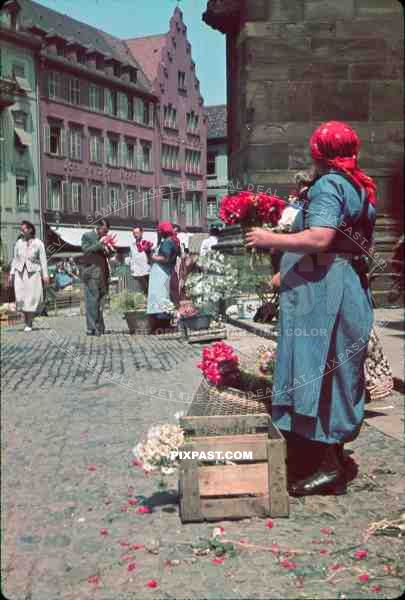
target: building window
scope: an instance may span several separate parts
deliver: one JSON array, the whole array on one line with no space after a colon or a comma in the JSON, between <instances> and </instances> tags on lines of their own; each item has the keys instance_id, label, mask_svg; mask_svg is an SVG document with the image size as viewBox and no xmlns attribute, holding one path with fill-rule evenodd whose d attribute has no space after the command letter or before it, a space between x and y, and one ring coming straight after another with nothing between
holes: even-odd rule
<instances>
[{"instance_id":1,"label":"building window","mask_svg":"<svg viewBox=\"0 0 405 600\"><path fill-rule=\"evenodd\" d=\"M153 190L142 189L142 193L141 214L142 218L148 218L152 216L152 202Z\"/></svg>"},{"instance_id":2,"label":"building window","mask_svg":"<svg viewBox=\"0 0 405 600\"><path fill-rule=\"evenodd\" d=\"M75 78L69 78L68 81L68 102L75 105L79 105L80 103L80 84L79 79Z\"/></svg>"},{"instance_id":3,"label":"building window","mask_svg":"<svg viewBox=\"0 0 405 600\"><path fill-rule=\"evenodd\" d=\"M102 95L103 89L98 86L94 84L89 84L89 106L91 110L98 111L102 111L103 109Z\"/></svg>"},{"instance_id":4,"label":"building window","mask_svg":"<svg viewBox=\"0 0 405 600\"><path fill-rule=\"evenodd\" d=\"M178 90L182 91L186 91L186 73L182 71L178 71Z\"/></svg>"},{"instance_id":5,"label":"building window","mask_svg":"<svg viewBox=\"0 0 405 600\"><path fill-rule=\"evenodd\" d=\"M185 164L185 169L187 173L196 174L200 174L201 152L193 150L186 149Z\"/></svg>"},{"instance_id":6,"label":"building window","mask_svg":"<svg viewBox=\"0 0 405 600\"><path fill-rule=\"evenodd\" d=\"M107 144L106 161L109 166L118 167L119 143L118 139L108 138L107 140Z\"/></svg>"},{"instance_id":7,"label":"building window","mask_svg":"<svg viewBox=\"0 0 405 600\"><path fill-rule=\"evenodd\" d=\"M89 138L90 150L90 162L101 164L102 162L102 151L103 141L101 135L96 133L92 133Z\"/></svg>"},{"instance_id":8,"label":"building window","mask_svg":"<svg viewBox=\"0 0 405 600\"><path fill-rule=\"evenodd\" d=\"M129 169L135 170L136 168L136 142L134 141L132 142L125 142L125 157L124 166Z\"/></svg>"},{"instance_id":9,"label":"building window","mask_svg":"<svg viewBox=\"0 0 405 600\"><path fill-rule=\"evenodd\" d=\"M12 72L14 77L25 78L25 65L22 63L13 63L12 68Z\"/></svg>"},{"instance_id":10,"label":"building window","mask_svg":"<svg viewBox=\"0 0 405 600\"><path fill-rule=\"evenodd\" d=\"M218 208L217 205L217 200L215 196L211 197L208 197L207 202L207 217L212 219L217 217Z\"/></svg>"},{"instance_id":11,"label":"building window","mask_svg":"<svg viewBox=\"0 0 405 600\"><path fill-rule=\"evenodd\" d=\"M15 127L19 128L25 131L26 131L27 127L27 115L25 112L21 111L15 111L13 114L14 121Z\"/></svg>"},{"instance_id":12,"label":"building window","mask_svg":"<svg viewBox=\"0 0 405 600\"><path fill-rule=\"evenodd\" d=\"M47 153L56 156L66 156L66 133L61 125L48 125L44 127L44 141L45 153Z\"/></svg>"},{"instance_id":13,"label":"building window","mask_svg":"<svg viewBox=\"0 0 405 600\"><path fill-rule=\"evenodd\" d=\"M131 68L130 71L130 81L133 83L137 83L137 69Z\"/></svg>"},{"instance_id":14,"label":"building window","mask_svg":"<svg viewBox=\"0 0 405 600\"><path fill-rule=\"evenodd\" d=\"M71 187L71 208L72 212L80 212L82 202L83 184L80 182L72 182Z\"/></svg>"},{"instance_id":15,"label":"building window","mask_svg":"<svg viewBox=\"0 0 405 600\"><path fill-rule=\"evenodd\" d=\"M129 106L130 106L129 100L127 95L123 93L119 93L119 117L122 119L129 120L130 116Z\"/></svg>"},{"instance_id":16,"label":"building window","mask_svg":"<svg viewBox=\"0 0 405 600\"><path fill-rule=\"evenodd\" d=\"M164 106L163 122L163 126L168 128L177 129L177 109L175 108L170 104Z\"/></svg>"},{"instance_id":17,"label":"building window","mask_svg":"<svg viewBox=\"0 0 405 600\"><path fill-rule=\"evenodd\" d=\"M103 202L102 203L103 195L103 189L102 185L98 184L92 184L91 187L91 201L93 212L97 213L101 211Z\"/></svg>"},{"instance_id":18,"label":"building window","mask_svg":"<svg viewBox=\"0 0 405 600\"><path fill-rule=\"evenodd\" d=\"M69 132L69 157L74 160L82 160L82 129L77 127L72 127Z\"/></svg>"},{"instance_id":19,"label":"building window","mask_svg":"<svg viewBox=\"0 0 405 600\"><path fill-rule=\"evenodd\" d=\"M150 142L142 141L141 140L140 163L140 171L152 171L152 146Z\"/></svg>"},{"instance_id":20,"label":"building window","mask_svg":"<svg viewBox=\"0 0 405 600\"><path fill-rule=\"evenodd\" d=\"M103 91L105 91L105 105L104 109L106 113L115 116L117 115L117 92L113 90L107 88Z\"/></svg>"},{"instance_id":21,"label":"building window","mask_svg":"<svg viewBox=\"0 0 405 600\"><path fill-rule=\"evenodd\" d=\"M216 156L217 156L215 152L208 152L207 155L207 175L210 176L215 176L216 174Z\"/></svg>"},{"instance_id":22,"label":"building window","mask_svg":"<svg viewBox=\"0 0 405 600\"><path fill-rule=\"evenodd\" d=\"M59 98L61 94L60 95L61 86L61 82L59 73L54 71L49 71L48 74L48 97L51 98Z\"/></svg>"},{"instance_id":23,"label":"building window","mask_svg":"<svg viewBox=\"0 0 405 600\"><path fill-rule=\"evenodd\" d=\"M68 184L69 183L58 178L50 177L47 182L47 209L54 211L62 210L62 198L65 194L65 190Z\"/></svg>"},{"instance_id":24,"label":"building window","mask_svg":"<svg viewBox=\"0 0 405 600\"><path fill-rule=\"evenodd\" d=\"M199 226L201 223L201 194L197 192L191 192L186 194L186 226Z\"/></svg>"},{"instance_id":25,"label":"building window","mask_svg":"<svg viewBox=\"0 0 405 600\"><path fill-rule=\"evenodd\" d=\"M179 147L165 144L162 144L162 167L165 169L175 170L179 170Z\"/></svg>"},{"instance_id":26,"label":"building window","mask_svg":"<svg viewBox=\"0 0 405 600\"><path fill-rule=\"evenodd\" d=\"M186 226L192 226L193 224L193 205L192 200L190 200L187 196L185 204L185 222Z\"/></svg>"},{"instance_id":27,"label":"building window","mask_svg":"<svg viewBox=\"0 0 405 600\"><path fill-rule=\"evenodd\" d=\"M198 131L199 121L199 116L192 111L189 113L187 113L186 117L186 121L187 131L191 133L195 133Z\"/></svg>"},{"instance_id":28,"label":"building window","mask_svg":"<svg viewBox=\"0 0 405 600\"><path fill-rule=\"evenodd\" d=\"M28 181L27 177L23 177L17 176L16 179L16 197L17 209L28 209Z\"/></svg>"},{"instance_id":29,"label":"building window","mask_svg":"<svg viewBox=\"0 0 405 600\"><path fill-rule=\"evenodd\" d=\"M109 206L110 210L115 208L119 201L120 192L120 188L117 186L110 186L109 189Z\"/></svg>"},{"instance_id":30,"label":"building window","mask_svg":"<svg viewBox=\"0 0 405 600\"><path fill-rule=\"evenodd\" d=\"M127 188L126 193L127 212L128 216L136 216L136 199L137 195L136 190L135 188Z\"/></svg>"}]
</instances>

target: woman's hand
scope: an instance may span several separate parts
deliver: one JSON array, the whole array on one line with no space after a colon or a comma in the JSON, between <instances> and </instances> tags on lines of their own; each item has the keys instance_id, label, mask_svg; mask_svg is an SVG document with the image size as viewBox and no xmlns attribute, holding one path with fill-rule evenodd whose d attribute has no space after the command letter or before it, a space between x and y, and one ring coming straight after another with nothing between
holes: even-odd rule
<instances>
[{"instance_id":1,"label":"woman's hand","mask_svg":"<svg viewBox=\"0 0 405 600\"><path fill-rule=\"evenodd\" d=\"M267 248L271 246L272 233L268 230L258 227L254 227L247 232L245 236L246 246L252 248Z\"/></svg>"},{"instance_id":2,"label":"woman's hand","mask_svg":"<svg viewBox=\"0 0 405 600\"><path fill-rule=\"evenodd\" d=\"M271 284L274 288L279 289L281 285L281 280L280 271L273 276L271 280Z\"/></svg>"}]
</instances>

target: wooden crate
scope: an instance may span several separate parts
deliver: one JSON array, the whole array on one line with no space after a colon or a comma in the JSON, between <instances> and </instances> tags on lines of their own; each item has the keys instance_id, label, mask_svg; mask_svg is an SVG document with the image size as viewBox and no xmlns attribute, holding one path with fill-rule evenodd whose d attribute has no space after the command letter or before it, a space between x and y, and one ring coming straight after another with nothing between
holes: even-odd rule
<instances>
[{"instance_id":1,"label":"wooden crate","mask_svg":"<svg viewBox=\"0 0 405 600\"><path fill-rule=\"evenodd\" d=\"M225 326L221 326L202 330L192 330L184 326L185 338L189 343L194 343L209 342L226 339L227 337L227 331Z\"/></svg>"},{"instance_id":2,"label":"wooden crate","mask_svg":"<svg viewBox=\"0 0 405 600\"><path fill-rule=\"evenodd\" d=\"M194 522L244 518L254 516L288 517L289 513L289 499L287 489L286 464L286 445L283 437L267 413L249 414L249 407L240 400L240 409L245 408L245 414L197 416L189 415L181 419L181 425L185 431L185 444L181 451L192 452L224 452L248 451L252 453L251 459L241 461L233 459L232 464L218 463L213 460L199 461L195 458L182 459L180 465L179 493L180 497L180 514L182 522ZM264 408L256 400L252 400L250 408Z\"/></svg>"}]
</instances>

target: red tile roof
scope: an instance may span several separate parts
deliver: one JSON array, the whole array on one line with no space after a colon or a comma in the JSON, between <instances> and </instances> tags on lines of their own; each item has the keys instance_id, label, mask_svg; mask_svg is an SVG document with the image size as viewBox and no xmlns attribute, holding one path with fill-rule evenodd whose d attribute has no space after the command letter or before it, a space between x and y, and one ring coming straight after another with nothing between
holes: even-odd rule
<instances>
[{"instance_id":1,"label":"red tile roof","mask_svg":"<svg viewBox=\"0 0 405 600\"><path fill-rule=\"evenodd\" d=\"M140 64L144 72L151 82L155 80L158 72L158 68L161 60L162 51L166 44L167 38L167 34L162 34L124 40L133 56Z\"/></svg>"}]
</instances>

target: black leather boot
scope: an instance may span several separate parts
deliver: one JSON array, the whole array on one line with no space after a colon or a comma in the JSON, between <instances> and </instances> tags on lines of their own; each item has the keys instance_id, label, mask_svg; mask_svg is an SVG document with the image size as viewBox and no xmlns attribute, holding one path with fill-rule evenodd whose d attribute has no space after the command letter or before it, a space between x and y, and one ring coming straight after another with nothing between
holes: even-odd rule
<instances>
[{"instance_id":1,"label":"black leather boot","mask_svg":"<svg viewBox=\"0 0 405 600\"><path fill-rule=\"evenodd\" d=\"M320 494L341 495L346 493L346 481L341 463L338 456L337 445L331 445L323 444L322 457L318 469L310 476L297 482L292 484L289 489L290 496L303 496Z\"/></svg>"}]
</instances>

